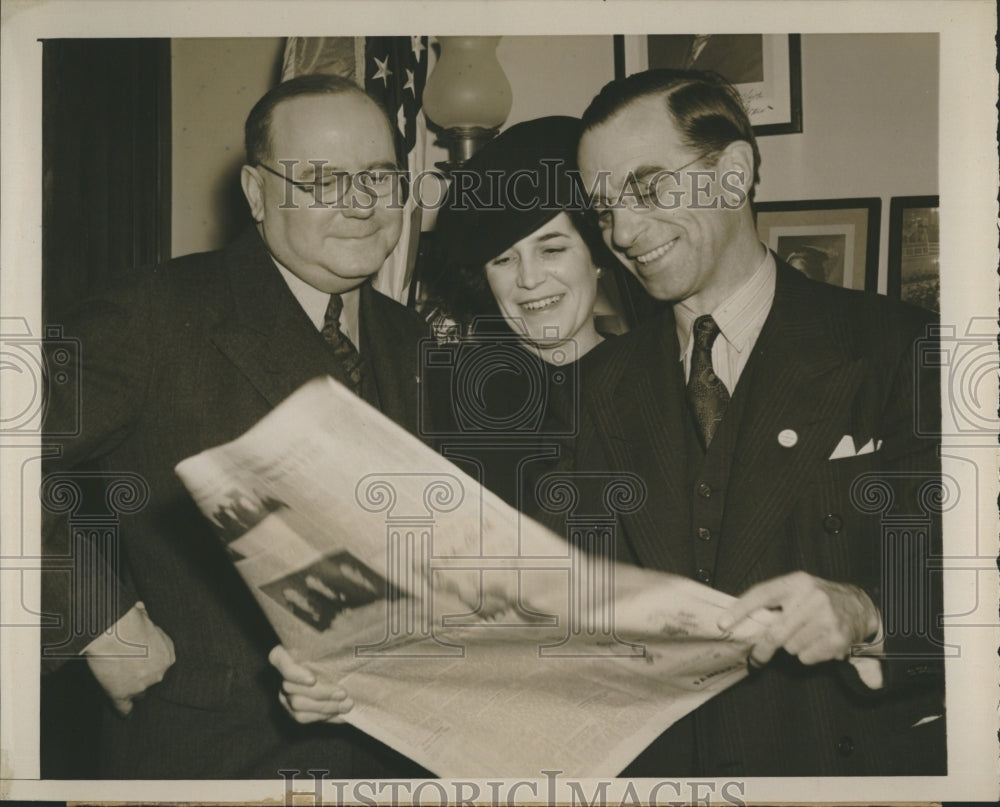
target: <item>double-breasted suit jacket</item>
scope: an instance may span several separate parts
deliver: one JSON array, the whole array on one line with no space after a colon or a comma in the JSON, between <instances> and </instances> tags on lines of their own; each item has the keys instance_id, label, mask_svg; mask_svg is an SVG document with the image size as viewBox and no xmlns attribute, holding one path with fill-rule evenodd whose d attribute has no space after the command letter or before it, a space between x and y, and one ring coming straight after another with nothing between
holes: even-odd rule
<instances>
[{"instance_id":1,"label":"double-breasted suit jacket","mask_svg":"<svg viewBox=\"0 0 1000 807\"><path fill-rule=\"evenodd\" d=\"M410 775L414 766L348 726L299 726L281 711L277 698L281 681L265 658L277 640L214 534L173 472L175 463L204 449L236 438L303 383L323 373L345 382L344 371L285 283L255 230L249 231L225 250L179 258L155 270L139 272L127 286L92 300L66 328L65 336L79 340L82 361L79 434L48 441L58 455L46 464L47 473L94 467L110 480L123 473L139 475L148 487L149 501L136 513L120 517L118 561L69 548L66 523L54 519L45 529L45 548L50 557L74 556L74 573L48 572L43 578L43 607L64 618L43 635L43 654L79 652L94 636L68 632L85 589L111 592L115 598L98 629L110 624L139 600L175 644L176 662L124 720L110 715L102 742L103 776L118 778L276 778L280 768L324 768L340 776ZM418 342L427 332L420 317L364 284L360 300L360 351L368 356L380 410L405 427L416 432L419 378ZM72 396L54 396L45 425L54 436L67 432L78 402Z\"/></svg>"},{"instance_id":2,"label":"double-breasted suit jacket","mask_svg":"<svg viewBox=\"0 0 1000 807\"><path fill-rule=\"evenodd\" d=\"M709 450L703 455L694 439L674 318L670 311L610 344L590 369L584 385L581 428L573 464L579 469L638 473L646 485L646 505L620 519L616 550L620 559L693 577L735 596L759 582L797 570L862 587L881 609L886 630L885 651L896 656L881 662L885 687L870 692L847 661L805 666L781 650L768 665L712 700L664 734L625 772L637 775L871 775L940 773L944 767L944 720L939 717L913 729L914 722L943 714L941 646L926 630L940 610L940 584L927 571L927 555L940 551L939 519L927 509L926 493L940 476L935 424L939 423L939 383L933 367L918 367L917 346L925 334L930 315L888 299L813 282L779 260L774 303ZM923 527L900 543L886 527L894 516L912 512ZM851 451L840 444L850 435Z\"/></svg>"}]
</instances>

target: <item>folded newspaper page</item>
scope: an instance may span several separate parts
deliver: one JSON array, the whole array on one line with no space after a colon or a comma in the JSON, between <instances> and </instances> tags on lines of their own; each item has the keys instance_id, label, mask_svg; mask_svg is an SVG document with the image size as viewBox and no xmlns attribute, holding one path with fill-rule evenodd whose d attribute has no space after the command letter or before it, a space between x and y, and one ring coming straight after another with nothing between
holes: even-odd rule
<instances>
[{"instance_id":1,"label":"folded newspaper page","mask_svg":"<svg viewBox=\"0 0 1000 807\"><path fill-rule=\"evenodd\" d=\"M746 675L746 658L761 621L748 620L731 633L721 633L715 622L733 598L688 579L613 562L613 521L578 522L570 542L521 514L330 377L307 383L240 438L183 461L175 469L224 542L233 561L284 644L297 659L340 682L356 703L346 719L442 777L537 776L545 769L581 777L614 776L671 724ZM550 497L556 505L572 506L567 480L552 476ZM607 502L628 497L626 480L609 480Z\"/></svg>"}]
</instances>

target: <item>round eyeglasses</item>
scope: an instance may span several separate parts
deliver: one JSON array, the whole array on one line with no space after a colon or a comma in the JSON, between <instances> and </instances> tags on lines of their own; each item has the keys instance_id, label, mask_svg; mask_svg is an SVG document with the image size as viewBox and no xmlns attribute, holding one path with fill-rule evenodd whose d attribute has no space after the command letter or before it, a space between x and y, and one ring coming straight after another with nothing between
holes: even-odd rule
<instances>
[{"instance_id":1,"label":"round eyeglasses","mask_svg":"<svg viewBox=\"0 0 1000 807\"><path fill-rule=\"evenodd\" d=\"M313 179L293 179L289 174L295 161L281 162L289 173L283 173L263 163L256 163L257 166L282 179L290 185L311 195L317 203L326 206L338 206L342 204L352 189L363 197L357 204L364 205L364 199L384 198L392 194L398 178L404 173L395 167L373 168L354 173L343 171L318 171Z\"/></svg>"}]
</instances>

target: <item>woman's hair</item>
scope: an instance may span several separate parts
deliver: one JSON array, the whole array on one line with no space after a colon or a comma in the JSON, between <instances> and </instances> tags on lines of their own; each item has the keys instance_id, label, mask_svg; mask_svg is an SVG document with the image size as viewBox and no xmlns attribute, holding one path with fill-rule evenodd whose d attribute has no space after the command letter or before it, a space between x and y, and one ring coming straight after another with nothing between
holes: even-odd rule
<instances>
[{"instance_id":1,"label":"woman's hair","mask_svg":"<svg viewBox=\"0 0 1000 807\"><path fill-rule=\"evenodd\" d=\"M612 266L615 259L609 254L594 223L586 216L587 203L575 164L575 155L580 133L580 119L561 116L549 116L514 125L485 146L460 169L454 171L445 203L439 212L429 264L423 273L427 286L429 304L466 327L477 316L501 314L486 279L485 264L565 211L584 241L596 266Z\"/></svg>"}]
</instances>

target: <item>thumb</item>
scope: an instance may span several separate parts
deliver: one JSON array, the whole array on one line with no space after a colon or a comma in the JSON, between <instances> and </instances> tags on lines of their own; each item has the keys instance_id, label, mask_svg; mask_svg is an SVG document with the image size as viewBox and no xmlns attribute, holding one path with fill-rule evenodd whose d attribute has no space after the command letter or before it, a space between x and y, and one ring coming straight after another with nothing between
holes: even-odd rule
<instances>
[{"instance_id":1,"label":"thumb","mask_svg":"<svg viewBox=\"0 0 1000 807\"><path fill-rule=\"evenodd\" d=\"M296 662L284 647L279 644L274 647L269 654L268 660L279 672L286 681L305 686L313 686L316 682L316 676L310 669Z\"/></svg>"},{"instance_id":2,"label":"thumb","mask_svg":"<svg viewBox=\"0 0 1000 807\"><path fill-rule=\"evenodd\" d=\"M720 630L728 631L738 624L744 619L759 609L773 607L781 604L781 600L779 595L777 579L752 586L730 605L717 621Z\"/></svg>"}]
</instances>

